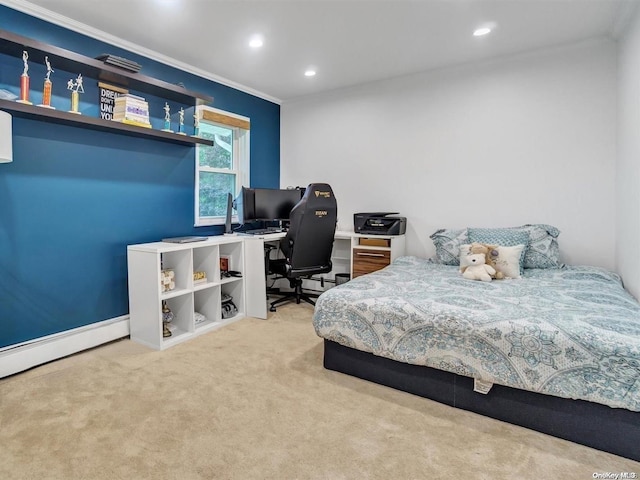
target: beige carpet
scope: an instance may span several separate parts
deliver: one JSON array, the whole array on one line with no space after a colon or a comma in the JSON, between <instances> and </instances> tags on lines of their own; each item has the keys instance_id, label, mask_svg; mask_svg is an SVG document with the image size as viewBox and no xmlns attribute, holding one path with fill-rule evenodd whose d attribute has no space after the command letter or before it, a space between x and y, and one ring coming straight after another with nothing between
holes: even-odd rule
<instances>
[{"instance_id":1,"label":"beige carpet","mask_svg":"<svg viewBox=\"0 0 640 480\"><path fill-rule=\"evenodd\" d=\"M611 455L327 370L322 368L322 343L311 326L311 306L283 306L267 320L246 319L162 352L153 351L125 339L0 381L0 479L433 479L458 478L489 479L592 479L595 473L634 472L640 476L640 463Z\"/></svg>"}]
</instances>

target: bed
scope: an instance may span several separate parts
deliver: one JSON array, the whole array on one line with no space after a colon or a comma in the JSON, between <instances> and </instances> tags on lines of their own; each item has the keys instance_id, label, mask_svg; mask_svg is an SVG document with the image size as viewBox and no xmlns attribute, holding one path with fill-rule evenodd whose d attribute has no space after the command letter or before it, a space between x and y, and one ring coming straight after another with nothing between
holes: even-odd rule
<instances>
[{"instance_id":1,"label":"bed","mask_svg":"<svg viewBox=\"0 0 640 480\"><path fill-rule=\"evenodd\" d=\"M401 257L384 269L358 278L322 293L316 305L313 320L316 333L324 339L324 364L326 368L352 375L612 453L640 461L640 305L623 287L618 275L600 268L587 266L565 266L523 269L520 278L482 282L463 279L458 267L415 257Z\"/></svg>"}]
</instances>

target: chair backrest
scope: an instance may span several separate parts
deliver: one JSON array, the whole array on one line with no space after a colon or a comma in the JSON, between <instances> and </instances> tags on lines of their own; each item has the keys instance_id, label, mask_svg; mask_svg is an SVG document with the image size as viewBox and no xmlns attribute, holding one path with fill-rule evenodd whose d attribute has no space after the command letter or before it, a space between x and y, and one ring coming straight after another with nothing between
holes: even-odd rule
<instances>
[{"instance_id":1,"label":"chair backrest","mask_svg":"<svg viewBox=\"0 0 640 480\"><path fill-rule=\"evenodd\" d=\"M290 214L290 226L286 236L281 242L281 248L287 259L287 263L291 268L286 276L293 277L330 272L332 267L331 259L337 220L337 204L332 189L328 184L320 183L315 183L308 186L302 198L293 208Z\"/></svg>"}]
</instances>

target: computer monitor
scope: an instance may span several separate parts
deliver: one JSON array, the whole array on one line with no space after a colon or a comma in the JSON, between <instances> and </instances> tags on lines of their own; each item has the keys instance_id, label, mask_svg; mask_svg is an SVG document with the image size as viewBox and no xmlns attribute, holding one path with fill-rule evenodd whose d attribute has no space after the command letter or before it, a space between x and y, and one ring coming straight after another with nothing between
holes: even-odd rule
<instances>
[{"instance_id":1,"label":"computer monitor","mask_svg":"<svg viewBox=\"0 0 640 480\"><path fill-rule=\"evenodd\" d=\"M299 189L270 189L254 188L255 202L255 219L266 221L284 221L289 220L290 213L293 207L299 202L302 197L302 191Z\"/></svg>"},{"instance_id":2,"label":"computer monitor","mask_svg":"<svg viewBox=\"0 0 640 480\"><path fill-rule=\"evenodd\" d=\"M239 194L233 202L233 207L236 211L238 215L238 222L241 224L250 223L256 219L255 206L255 190L247 187L243 186Z\"/></svg>"}]
</instances>

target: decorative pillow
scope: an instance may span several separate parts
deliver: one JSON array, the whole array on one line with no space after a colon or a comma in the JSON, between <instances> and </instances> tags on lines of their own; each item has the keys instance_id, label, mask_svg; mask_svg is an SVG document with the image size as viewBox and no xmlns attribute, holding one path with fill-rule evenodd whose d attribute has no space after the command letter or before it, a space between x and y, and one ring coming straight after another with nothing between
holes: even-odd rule
<instances>
[{"instance_id":1,"label":"decorative pillow","mask_svg":"<svg viewBox=\"0 0 640 480\"><path fill-rule=\"evenodd\" d=\"M528 232L513 228L468 228L468 233L469 241L503 246L526 245L529 243L529 236Z\"/></svg>"},{"instance_id":2,"label":"decorative pillow","mask_svg":"<svg viewBox=\"0 0 640 480\"><path fill-rule=\"evenodd\" d=\"M496 270L502 272L506 278L519 279L523 270L522 261L527 246L521 243L520 245L510 246L498 246L498 256L494 258L493 256Z\"/></svg>"},{"instance_id":3,"label":"decorative pillow","mask_svg":"<svg viewBox=\"0 0 640 480\"><path fill-rule=\"evenodd\" d=\"M559 260L559 248L557 238L561 232L557 228L550 225L542 224L528 224L518 227L512 227L513 230L518 230L526 232L529 237L528 246L525 253L524 264L524 268L560 268L562 265Z\"/></svg>"},{"instance_id":4,"label":"decorative pillow","mask_svg":"<svg viewBox=\"0 0 640 480\"><path fill-rule=\"evenodd\" d=\"M527 247L530 241L530 237L528 232L514 228L468 228L469 241L502 246L507 246L524 245L522 252L522 257L519 262L520 273L523 273L524 269Z\"/></svg>"},{"instance_id":5,"label":"decorative pillow","mask_svg":"<svg viewBox=\"0 0 640 480\"><path fill-rule=\"evenodd\" d=\"M460 229L456 230L446 229L439 229L429 237L432 239L436 249L436 256L439 263L447 265L459 265L460 249L461 245L469 243L467 232L467 229Z\"/></svg>"},{"instance_id":6,"label":"decorative pillow","mask_svg":"<svg viewBox=\"0 0 640 480\"><path fill-rule=\"evenodd\" d=\"M496 270L502 273L505 278L517 279L521 278L522 262L523 253L526 247L523 243L519 245L511 246L499 246L496 248L497 256L492 256ZM466 258L470 253L471 244L465 244L460 247L460 266L468 266Z\"/></svg>"}]
</instances>

